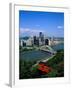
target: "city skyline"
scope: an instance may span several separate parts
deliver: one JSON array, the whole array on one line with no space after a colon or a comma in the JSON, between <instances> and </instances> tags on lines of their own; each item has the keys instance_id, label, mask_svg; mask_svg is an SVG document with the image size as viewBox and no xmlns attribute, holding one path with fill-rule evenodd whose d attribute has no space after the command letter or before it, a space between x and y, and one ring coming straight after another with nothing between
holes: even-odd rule
<instances>
[{"instance_id":1,"label":"city skyline","mask_svg":"<svg viewBox=\"0 0 72 90\"><path fill-rule=\"evenodd\" d=\"M60 37L64 37L64 13L60 12L46 12L32 11L28 11L20 10L19 13L19 25L20 33L20 37L31 36L38 36L39 32L45 33L43 34L46 36L53 37L51 36Z\"/></svg>"}]
</instances>

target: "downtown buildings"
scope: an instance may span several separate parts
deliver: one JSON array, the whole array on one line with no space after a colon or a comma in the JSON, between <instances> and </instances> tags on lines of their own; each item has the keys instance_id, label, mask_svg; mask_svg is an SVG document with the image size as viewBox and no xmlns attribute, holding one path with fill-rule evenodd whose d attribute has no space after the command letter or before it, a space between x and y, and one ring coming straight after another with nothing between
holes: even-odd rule
<instances>
[{"instance_id":1,"label":"downtown buildings","mask_svg":"<svg viewBox=\"0 0 72 90\"><path fill-rule=\"evenodd\" d=\"M56 40L53 36L52 38L45 37L43 33L41 32L39 32L39 36L28 37L27 39L24 38L20 39L19 43L21 47L30 46L38 46L49 45L49 46L57 44L62 42L62 41L56 38Z\"/></svg>"}]
</instances>

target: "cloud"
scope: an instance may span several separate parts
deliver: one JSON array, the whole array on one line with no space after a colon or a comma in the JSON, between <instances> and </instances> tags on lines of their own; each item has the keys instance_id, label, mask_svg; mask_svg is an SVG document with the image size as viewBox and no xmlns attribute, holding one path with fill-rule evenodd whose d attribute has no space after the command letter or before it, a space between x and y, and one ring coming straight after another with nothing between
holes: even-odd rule
<instances>
[{"instance_id":1,"label":"cloud","mask_svg":"<svg viewBox=\"0 0 72 90\"><path fill-rule=\"evenodd\" d=\"M44 32L44 30L41 30L37 29L36 31L36 29L24 28L20 28L20 33L28 33L26 32L31 33L35 33Z\"/></svg>"},{"instance_id":2,"label":"cloud","mask_svg":"<svg viewBox=\"0 0 72 90\"><path fill-rule=\"evenodd\" d=\"M21 33L28 32L31 30L29 28L20 28L20 31Z\"/></svg>"},{"instance_id":3,"label":"cloud","mask_svg":"<svg viewBox=\"0 0 72 90\"><path fill-rule=\"evenodd\" d=\"M37 29L24 28L20 28L20 34L21 38L23 36L39 36L39 32L43 32L44 33L46 31Z\"/></svg>"},{"instance_id":4,"label":"cloud","mask_svg":"<svg viewBox=\"0 0 72 90\"><path fill-rule=\"evenodd\" d=\"M63 26L57 26L58 29L63 29Z\"/></svg>"}]
</instances>

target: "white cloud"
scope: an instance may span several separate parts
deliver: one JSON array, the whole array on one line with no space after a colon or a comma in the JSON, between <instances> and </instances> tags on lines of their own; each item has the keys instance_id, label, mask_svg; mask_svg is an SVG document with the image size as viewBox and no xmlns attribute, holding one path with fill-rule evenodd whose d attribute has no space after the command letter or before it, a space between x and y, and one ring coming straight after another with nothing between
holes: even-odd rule
<instances>
[{"instance_id":1,"label":"white cloud","mask_svg":"<svg viewBox=\"0 0 72 90\"><path fill-rule=\"evenodd\" d=\"M44 32L44 30L38 30L26 28L20 28L20 33L30 32L31 33L35 33Z\"/></svg>"},{"instance_id":2,"label":"white cloud","mask_svg":"<svg viewBox=\"0 0 72 90\"><path fill-rule=\"evenodd\" d=\"M21 33L28 32L31 30L29 28L20 28L20 31Z\"/></svg>"},{"instance_id":3,"label":"white cloud","mask_svg":"<svg viewBox=\"0 0 72 90\"><path fill-rule=\"evenodd\" d=\"M62 26L57 26L58 29L62 29L64 27Z\"/></svg>"},{"instance_id":4,"label":"white cloud","mask_svg":"<svg viewBox=\"0 0 72 90\"><path fill-rule=\"evenodd\" d=\"M38 36L39 34L39 32L43 32L44 33L46 31L42 30L36 29L38 30L34 29L26 28L20 28L20 36L29 35L30 36L34 36L34 35Z\"/></svg>"}]
</instances>

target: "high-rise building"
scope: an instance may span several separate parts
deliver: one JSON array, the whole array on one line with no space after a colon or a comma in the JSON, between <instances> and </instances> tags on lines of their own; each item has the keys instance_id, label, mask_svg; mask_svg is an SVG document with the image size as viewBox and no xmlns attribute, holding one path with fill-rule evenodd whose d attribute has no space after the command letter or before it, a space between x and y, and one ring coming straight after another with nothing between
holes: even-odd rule
<instances>
[{"instance_id":1,"label":"high-rise building","mask_svg":"<svg viewBox=\"0 0 72 90\"><path fill-rule=\"evenodd\" d=\"M35 39L33 39L34 41L34 45L36 45L37 41L36 43L37 39L35 35L33 38Z\"/></svg>"},{"instance_id":2,"label":"high-rise building","mask_svg":"<svg viewBox=\"0 0 72 90\"><path fill-rule=\"evenodd\" d=\"M37 36L36 45L39 46L39 38Z\"/></svg>"},{"instance_id":3,"label":"high-rise building","mask_svg":"<svg viewBox=\"0 0 72 90\"><path fill-rule=\"evenodd\" d=\"M23 47L27 45L25 44L27 43L23 42Z\"/></svg>"},{"instance_id":4,"label":"high-rise building","mask_svg":"<svg viewBox=\"0 0 72 90\"><path fill-rule=\"evenodd\" d=\"M45 45L49 45L49 40L47 39L45 39Z\"/></svg>"},{"instance_id":5,"label":"high-rise building","mask_svg":"<svg viewBox=\"0 0 72 90\"><path fill-rule=\"evenodd\" d=\"M33 37L34 39L34 45L40 46L39 45L39 38L35 36Z\"/></svg>"},{"instance_id":6,"label":"high-rise building","mask_svg":"<svg viewBox=\"0 0 72 90\"><path fill-rule=\"evenodd\" d=\"M42 43L43 46L44 44L44 35L41 31L39 34L39 37L40 41L39 39L40 43Z\"/></svg>"},{"instance_id":7,"label":"high-rise building","mask_svg":"<svg viewBox=\"0 0 72 90\"><path fill-rule=\"evenodd\" d=\"M39 37L42 37L42 32L39 32Z\"/></svg>"}]
</instances>

